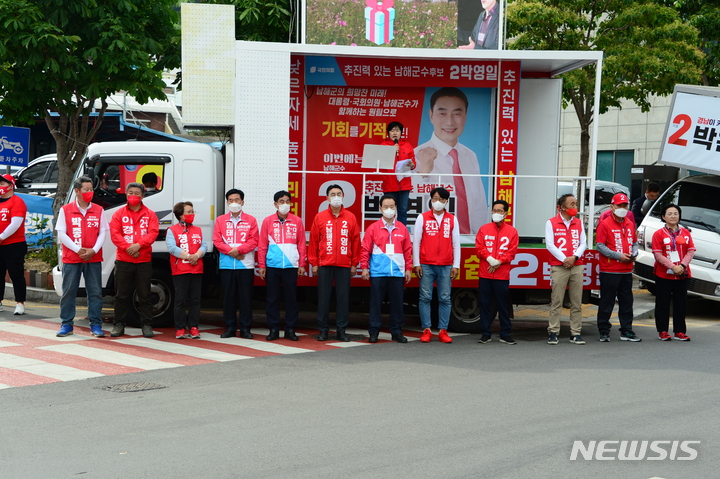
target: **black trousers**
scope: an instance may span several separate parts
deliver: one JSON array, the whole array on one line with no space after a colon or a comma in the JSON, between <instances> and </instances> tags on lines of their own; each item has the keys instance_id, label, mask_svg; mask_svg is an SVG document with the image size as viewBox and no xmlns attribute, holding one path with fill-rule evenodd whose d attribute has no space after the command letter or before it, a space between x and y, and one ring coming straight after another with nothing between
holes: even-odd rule
<instances>
[{"instance_id":1,"label":"black trousers","mask_svg":"<svg viewBox=\"0 0 720 479\"><path fill-rule=\"evenodd\" d=\"M133 292L136 292L139 305L140 320L142 325L152 325L153 314L152 310L151 295L152 262L136 263L125 262L116 260L114 273L115 283L115 303L114 310L115 314L114 323L124 325L127 321L127 315L132 306L133 298Z\"/></svg>"},{"instance_id":2,"label":"black trousers","mask_svg":"<svg viewBox=\"0 0 720 479\"><path fill-rule=\"evenodd\" d=\"M327 331L329 319L329 308L333 282L335 283L336 299L336 325L338 330L344 330L349 323L349 303L350 281L350 267L324 266L318 267L318 317L317 315L318 326L321 331Z\"/></svg>"},{"instance_id":3,"label":"black trousers","mask_svg":"<svg viewBox=\"0 0 720 479\"><path fill-rule=\"evenodd\" d=\"M656 277L655 317L657 332L668 331L669 323L670 305L672 300L673 314L673 333L686 333L686 301L688 285L688 279L668 279Z\"/></svg>"},{"instance_id":4,"label":"black trousers","mask_svg":"<svg viewBox=\"0 0 720 479\"><path fill-rule=\"evenodd\" d=\"M27 252L27 244L25 241L9 244L0 244L0 275L3 285L0 289L0 303L4 298L4 284L6 273L8 273L12 282L14 290L15 301L21 303L25 303L27 286L24 274L24 258Z\"/></svg>"},{"instance_id":5,"label":"black trousers","mask_svg":"<svg viewBox=\"0 0 720 479\"><path fill-rule=\"evenodd\" d=\"M198 327L200 312L200 303L202 287L202 274L189 274L183 274L173 275L173 280L175 292L174 313L175 329L184 329L187 327ZM186 312L186 301L188 304L187 315Z\"/></svg>"},{"instance_id":6,"label":"black trousers","mask_svg":"<svg viewBox=\"0 0 720 479\"><path fill-rule=\"evenodd\" d=\"M616 297L619 305L618 315L620 323L620 333L632 331L633 313L632 273L608 273L600 272L600 288L601 298L598 306L597 321L598 329L600 334L609 334L611 329L610 317L614 308Z\"/></svg>"},{"instance_id":7,"label":"black trousers","mask_svg":"<svg viewBox=\"0 0 720 479\"><path fill-rule=\"evenodd\" d=\"M220 275L221 283L224 294L223 305L223 317L227 329L233 330L237 330L238 318L237 312L239 308L239 321L241 329L246 330L250 330L252 323L252 306L254 273L254 269L242 269L238 270L220 269Z\"/></svg>"},{"instance_id":8,"label":"black trousers","mask_svg":"<svg viewBox=\"0 0 720 479\"><path fill-rule=\"evenodd\" d=\"M492 336L491 325L494 320L491 311L492 300L494 299L500 322L500 337L505 337L510 336L512 329L510 314L509 280L500 280L484 278L480 278L479 283L479 300L481 319L481 331L483 336Z\"/></svg>"},{"instance_id":9,"label":"black trousers","mask_svg":"<svg viewBox=\"0 0 720 479\"><path fill-rule=\"evenodd\" d=\"M370 277L370 284L371 282L369 317L369 333L378 333L382 325L382 315L381 311L382 303L387 294L390 304L390 330L392 334L401 334L404 323L403 306L404 283L405 277Z\"/></svg>"},{"instance_id":10,"label":"black trousers","mask_svg":"<svg viewBox=\"0 0 720 479\"><path fill-rule=\"evenodd\" d=\"M267 268L265 277L267 289L266 300L266 315L269 329L279 329L280 325L280 298L281 292L284 293L285 305L285 330L295 330L298 318L297 293L297 288L298 268Z\"/></svg>"}]
</instances>

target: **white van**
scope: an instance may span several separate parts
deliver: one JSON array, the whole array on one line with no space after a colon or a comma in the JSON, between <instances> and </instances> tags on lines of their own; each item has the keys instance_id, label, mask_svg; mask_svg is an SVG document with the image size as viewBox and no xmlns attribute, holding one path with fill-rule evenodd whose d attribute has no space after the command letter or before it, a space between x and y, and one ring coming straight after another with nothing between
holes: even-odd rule
<instances>
[{"instance_id":1,"label":"white van","mask_svg":"<svg viewBox=\"0 0 720 479\"><path fill-rule=\"evenodd\" d=\"M652 235L665 225L659 214L663 206L672 203L677 204L682 210L681 225L689 229L697 250L691 263L692 276L688 284L688 293L708 299L720 301L720 176L714 175L688 176L676 182L661 195L638 228L639 254L635 264L634 275L645 282L649 291L654 292L655 276L653 272L654 258L652 251Z\"/></svg>"}]
</instances>

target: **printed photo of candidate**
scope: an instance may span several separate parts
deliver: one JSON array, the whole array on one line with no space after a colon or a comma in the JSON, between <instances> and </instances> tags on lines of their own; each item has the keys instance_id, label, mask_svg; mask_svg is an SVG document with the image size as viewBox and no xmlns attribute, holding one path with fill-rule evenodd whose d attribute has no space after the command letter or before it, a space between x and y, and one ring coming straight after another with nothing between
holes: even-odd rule
<instances>
[{"instance_id":1,"label":"printed photo of candidate","mask_svg":"<svg viewBox=\"0 0 720 479\"><path fill-rule=\"evenodd\" d=\"M487 174L490 170L491 121L492 103L491 90L486 88L462 88L447 87L426 90L425 107L428 114L421 123L419 138L430 138L415 149L417 167L413 176L413 197L421 196L423 212L429 208L429 192L436 186L440 185L451 191L453 208L450 212L456 214L461 234L475 234L482 225L488 222L487 178L452 176L463 174ZM466 132L462 144L459 138Z\"/></svg>"},{"instance_id":2,"label":"printed photo of candidate","mask_svg":"<svg viewBox=\"0 0 720 479\"><path fill-rule=\"evenodd\" d=\"M501 3L497 0L459 0L458 7L458 49L482 49L497 50L499 47L499 31L501 12ZM481 6L480 14L476 13L477 6ZM470 27L470 22L474 22L474 26ZM472 28L467 37L468 28Z\"/></svg>"}]
</instances>

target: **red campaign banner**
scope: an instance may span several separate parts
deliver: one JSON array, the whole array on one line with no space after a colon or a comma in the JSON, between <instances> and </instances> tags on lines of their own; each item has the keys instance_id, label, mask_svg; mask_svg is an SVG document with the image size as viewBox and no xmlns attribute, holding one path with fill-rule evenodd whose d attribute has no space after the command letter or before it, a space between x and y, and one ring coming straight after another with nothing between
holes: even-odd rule
<instances>
[{"instance_id":1,"label":"red campaign banner","mask_svg":"<svg viewBox=\"0 0 720 479\"><path fill-rule=\"evenodd\" d=\"M500 83L497 96L498 106L497 138L496 149L497 153L496 170L496 175L509 175L513 176L517 174L519 97L520 93L520 62L501 62L500 69ZM506 220L509 224L514 224L514 193L515 179L498 177L496 181L496 199L507 201L510 206Z\"/></svg>"},{"instance_id":2,"label":"red campaign banner","mask_svg":"<svg viewBox=\"0 0 720 479\"><path fill-rule=\"evenodd\" d=\"M304 57L296 55L291 56L290 83L289 126L289 134L288 157L290 174L288 180L288 190L291 194L293 199L291 212L298 216L302 216L301 201L303 194L303 187L302 174L293 173L294 170L301 171L305 167L303 144L305 113L304 74Z\"/></svg>"},{"instance_id":3,"label":"red campaign banner","mask_svg":"<svg viewBox=\"0 0 720 479\"><path fill-rule=\"evenodd\" d=\"M499 61L440 60L383 58L335 57L338 71L334 71L335 65L328 66L329 59L316 60L319 57L307 57L308 70L312 73L307 76L308 84L323 85L331 85L339 83L327 81L328 75L336 79L343 78L345 86L374 86L385 87L389 85L407 87L456 87L497 88L499 79ZM317 62L323 66L313 70L312 62Z\"/></svg>"}]
</instances>

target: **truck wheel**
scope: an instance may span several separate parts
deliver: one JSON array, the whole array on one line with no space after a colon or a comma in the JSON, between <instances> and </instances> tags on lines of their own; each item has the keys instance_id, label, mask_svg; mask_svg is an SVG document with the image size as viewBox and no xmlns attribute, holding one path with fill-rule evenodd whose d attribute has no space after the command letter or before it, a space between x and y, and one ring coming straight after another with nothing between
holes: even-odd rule
<instances>
[{"instance_id":1,"label":"truck wheel","mask_svg":"<svg viewBox=\"0 0 720 479\"><path fill-rule=\"evenodd\" d=\"M657 294L656 293L656 285L655 283L645 282L645 286L649 293L650 293L653 295Z\"/></svg>"},{"instance_id":2,"label":"truck wheel","mask_svg":"<svg viewBox=\"0 0 720 479\"><path fill-rule=\"evenodd\" d=\"M151 283L151 298L153 317L153 327L168 327L174 325L174 287L171 274L166 270L160 267L154 267ZM129 320L130 324L136 326L140 325L140 316L138 308L138 302L136 292L133 295L133 309L131 317Z\"/></svg>"},{"instance_id":3,"label":"truck wheel","mask_svg":"<svg viewBox=\"0 0 720 479\"><path fill-rule=\"evenodd\" d=\"M481 329L479 300L477 289L469 288L454 289L451 296L451 311L449 325L449 329L454 332L465 333L479 333Z\"/></svg>"}]
</instances>

